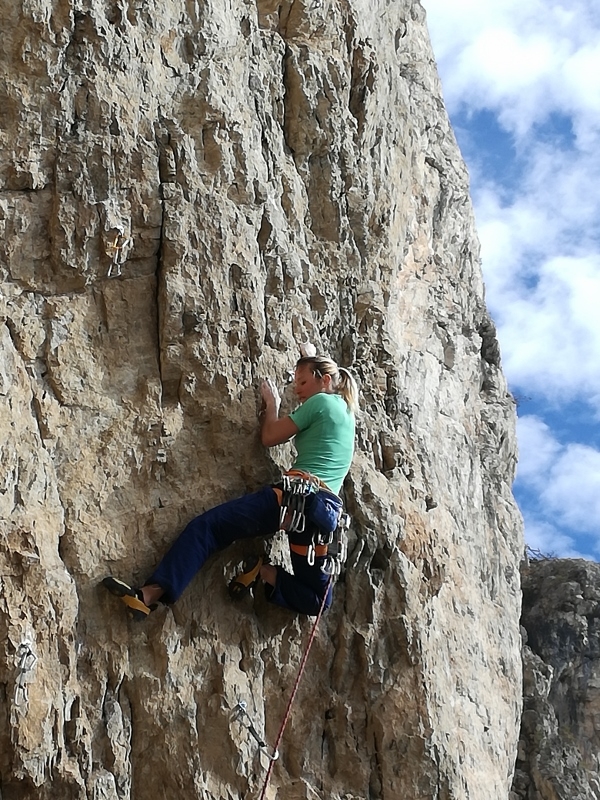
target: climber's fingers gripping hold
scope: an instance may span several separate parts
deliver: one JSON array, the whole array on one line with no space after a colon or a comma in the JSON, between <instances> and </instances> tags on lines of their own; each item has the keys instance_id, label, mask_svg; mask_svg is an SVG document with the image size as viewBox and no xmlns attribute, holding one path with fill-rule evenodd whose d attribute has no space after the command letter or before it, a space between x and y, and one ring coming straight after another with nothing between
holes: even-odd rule
<instances>
[{"instance_id":1,"label":"climber's fingers gripping hold","mask_svg":"<svg viewBox=\"0 0 600 800\"><path fill-rule=\"evenodd\" d=\"M261 389L261 395L266 408L274 409L277 414L281 403L281 399L276 385L272 379L268 378L262 382Z\"/></svg>"}]
</instances>

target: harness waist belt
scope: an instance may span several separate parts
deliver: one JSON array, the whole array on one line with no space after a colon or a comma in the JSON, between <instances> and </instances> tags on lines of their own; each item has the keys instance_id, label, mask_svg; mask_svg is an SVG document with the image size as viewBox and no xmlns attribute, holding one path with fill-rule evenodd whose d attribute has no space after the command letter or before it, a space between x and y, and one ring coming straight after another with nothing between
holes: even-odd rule
<instances>
[{"instance_id":1,"label":"harness waist belt","mask_svg":"<svg viewBox=\"0 0 600 800\"><path fill-rule=\"evenodd\" d=\"M327 484L325 483L319 478L311 473L305 471L294 469L293 468L283 473L285 475L293 477L298 477L310 481L316 485L318 485L320 489L324 489L332 494L334 494Z\"/></svg>"},{"instance_id":2,"label":"harness waist belt","mask_svg":"<svg viewBox=\"0 0 600 800\"><path fill-rule=\"evenodd\" d=\"M290 547L291 551L299 555L306 557L308 554L309 546L290 543ZM314 545L315 557L322 557L327 555L328 551L328 545Z\"/></svg>"}]
</instances>

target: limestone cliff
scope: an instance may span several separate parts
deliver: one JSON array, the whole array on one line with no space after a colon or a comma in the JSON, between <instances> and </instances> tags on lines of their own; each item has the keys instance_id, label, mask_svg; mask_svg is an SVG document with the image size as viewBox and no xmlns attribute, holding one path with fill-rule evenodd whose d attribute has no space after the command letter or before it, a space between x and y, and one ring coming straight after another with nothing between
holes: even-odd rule
<instances>
[{"instance_id":1,"label":"limestone cliff","mask_svg":"<svg viewBox=\"0 0 600 800\"><path fill-rule=\"evenodd\" d=\"M524 712L512 798L516 800L598 800L600 796L600 618L600 564L587 561L545 559L530 562L525 568L523 579L524 675Z\"/></svg>"},{"instance_id":2,"label":"limestone cliff","mask_svg":"<svg viewBox=\"0 0 600 800\"><path fill-rule=\"evenodd\" d=\"M210 561L174 608L163 608L136 627L97 585L107 573L141 581L193 514L259 486L290 462L289 446L265 453L257 438L257 384L267 374L283 385L301 341L310 340L356 373L363 389L357 455L343 492L353 520L348 561L318 634L267 798L505 800L511 787L521 703L519 562L523 535L510 490L515 464L514 409L501 372L494 328L487 315L466 172L444 108L421 5L406 0L0 0L0 264L2 291L0 302L0 514L0 776L2 800L124 800L255 797L268 766L247 729L230 718L239 699L245 700L258 730L274 741L311 622L267 605L261 596L239 608L230 603L225 586L246 550L240 545ZM286 558L282 541L269 545L275 558Z\"/></svg>"}]
</instances>

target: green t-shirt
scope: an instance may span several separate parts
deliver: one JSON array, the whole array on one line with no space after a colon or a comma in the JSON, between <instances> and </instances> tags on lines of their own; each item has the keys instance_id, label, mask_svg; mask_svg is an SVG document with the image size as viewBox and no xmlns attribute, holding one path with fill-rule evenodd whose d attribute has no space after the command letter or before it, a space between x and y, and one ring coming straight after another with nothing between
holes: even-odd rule
<instances>
[{"instance_id":1,"label":"green t-shirt","mask_svg":"<svg viewBox=\"0 0 600 800\"><path fill-rule=\"evenodd\" d=\"M321 392L310 397L289 415L300 431L294 438L297 456L292 468L312 473L322 480L333 492L338 493L351 464L354 448L355 418L344 400L340 395Z\"/></svg>"}]
</instances>

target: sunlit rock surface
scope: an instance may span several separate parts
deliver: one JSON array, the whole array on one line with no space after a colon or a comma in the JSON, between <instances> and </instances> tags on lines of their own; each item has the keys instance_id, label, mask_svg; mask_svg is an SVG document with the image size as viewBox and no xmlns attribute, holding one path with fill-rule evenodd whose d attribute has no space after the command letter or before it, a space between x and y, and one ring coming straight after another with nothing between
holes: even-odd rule
<instances>
[{"instance_id":1,"label":"sunlit rock surface","mask_svg":"<svg viewBox=\"0 0 600 800\"><path fill-rule=\"evenodd\" d=\"M515 463L514 410L501 370L494 328L486 311L467 174L447 119L421 5L407 0L162 0L0 0L0 396L0 512L0 780L2 800L124 800L256 797L269 765L245 726L230 719L239 700L245 701L258 731L274 742L312 621L268 606L261 595L232 606L225 586L251 545L239 545L213 558L174 608L161 608L144 625L129 623L119 603L98 586L107 573L141 582L193 514L268 482L290 461L290 446L266 453L257 437L258 382L269 374L283 387L301 341L310 340L355 372L363 389L355 460L343 492L353 518L348 562L336 588L333 607L321 624L267 794L267 798L347 800L505 800L509 794L517 747L521 701L520 587L521 523L510 492ZM273 558L285 559L284 541L268 543Z\"/></svg>"}]
</instances>

